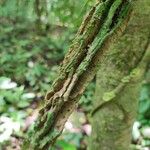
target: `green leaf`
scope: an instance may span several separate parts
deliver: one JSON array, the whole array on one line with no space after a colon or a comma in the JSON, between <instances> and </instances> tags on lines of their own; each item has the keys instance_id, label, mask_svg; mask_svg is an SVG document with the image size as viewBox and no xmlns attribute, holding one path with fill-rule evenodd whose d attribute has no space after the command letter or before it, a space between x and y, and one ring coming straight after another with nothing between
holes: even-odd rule
<instances>
[{"instance_id":1,"label":"green leaf","mask_svg":"<svg viewBox=\"0 0 150 150\"><path fill-rule=\"evenodd\" d=\"M25 100L27 101L24 100L20 100L18 104L16 105L20 108L24 108L30 105L29 101Z\"/></svg>"},{"instance_id":2,"label":"green leaf","mask_svg":"<svg viewBox=\"0 0 150 150\"><path fill-rule=\"evenodd\" d=\"M56 144L56 145L64 150L76 150L76 147L73 145L63 140L58 140Z\"/></svg>"}]
</instances>

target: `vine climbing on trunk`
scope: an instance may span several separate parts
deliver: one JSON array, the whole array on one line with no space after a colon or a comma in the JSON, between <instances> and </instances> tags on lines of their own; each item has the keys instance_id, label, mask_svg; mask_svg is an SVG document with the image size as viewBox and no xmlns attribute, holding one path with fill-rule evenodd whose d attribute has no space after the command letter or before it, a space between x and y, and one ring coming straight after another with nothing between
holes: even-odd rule
<instances>
[{"instance_id":1,"label":"vine climbing on trunk","mask_svg":"<svg viewBox=\"0 0 150 150\"><path fill-rule=\"evenodd\" d=\"M45 98L45 104L43 108L39 111L39 115L37 120L34 125L33 130L29 131L27 139L24 145L24 149L41 150L45 150L49 149L53 145L57 138L62 132L65 123L70 115L76 107L79 100L88 84L94 77L99 66L101 62L101 58L108 49L111 44L120 36L125 29L129 19L130 15L132 9L130 0L105 0L101 2L99 2L94 6L93 6L85 18L80 27L72 43L68 52L65 57L62 65L59 72L58 77L53 83L51 91L48 92Z\"/></svg>"}]
</instances>

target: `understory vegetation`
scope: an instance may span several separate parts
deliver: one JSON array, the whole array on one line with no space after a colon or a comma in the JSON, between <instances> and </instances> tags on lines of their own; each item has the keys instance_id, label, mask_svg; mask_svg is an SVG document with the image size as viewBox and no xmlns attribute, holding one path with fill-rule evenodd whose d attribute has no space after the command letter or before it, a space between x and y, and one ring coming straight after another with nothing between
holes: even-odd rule
<instances>
[{"instance_id":1,"label":"understory vegetation","mask_svg":"<svg viewBox=\"0 0 150 150\"><path fill-rule=\"evenodd\" d=\"M94 0L42 0L28 0L30 1L22 0L1 0L0 3L0 150L20 150L24 139L28 129L36 119L38 115L38 110L43 106L45 93L50 89L52 83L56 77L59 70L59 64L61 64L69 46L75 35L83 17L90 8L95 2ZM79 101L77 108L68 120L62 134L54 145L53 150L86 150L88 143L88 139L91 135L91 125L90 123L91 113L93 106L92 101L94 100L95 86L96 79L94 78ZM133 147L142 150L147 150L150 146L150 71L148 70L144 78L139 96L139 107L136 120L133 126L132 137L133 135Z\"/></svg>"}]
</instances>

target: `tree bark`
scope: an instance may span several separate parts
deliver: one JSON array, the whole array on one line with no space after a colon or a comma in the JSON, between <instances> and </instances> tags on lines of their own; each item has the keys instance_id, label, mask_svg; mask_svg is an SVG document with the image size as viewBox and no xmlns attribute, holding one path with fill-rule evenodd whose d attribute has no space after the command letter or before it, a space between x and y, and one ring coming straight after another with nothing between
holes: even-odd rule
<instances>
[{"instance_id":1,"label":"tree bark","mask_svg":"<svg viewBox=\"0 0 150 150\"><path fill-rule=\"evenodd\" d=\"M35 25L37 33L42 34L44 34L49 27L48 22L48 13L47 4L47 0L41 0L43 1L39 0L35 0L34 3L34 9L36 14L36 18ZM44 14L45 18L46 19L47 19L45 23L42 21L42 17Z\"/></svg>"},{"instance_id":2,"label":"tree bark","mask_svg":"<svg viewBox=\"0 0 150 150\"><path fill-rule=\"evenodd\" d=\"M62 132L65 123L72 112L76 107L79 99L83 93L88 84L93 78L101 62L101 58L106 51L108 50L110 45L121 35L125 28L129 19L131 11L131 2L127 0L104 0L102 3L98 2L91 10L84 20L78 32L73 41L60 69L60 74L59 72L58 77L54 83L50 92L48 92L45 98L45 105L39 112L38 120L35 124L33 129L29 132L27 140L24 145L24 149L41 150L46 150L50 148L53 144L57 138Z\"/></svg>"},{"instance_id":3,"label":"tree bark","mask_svg":"<svg viewBox=\"0 0 150 150\"><path fill-rule=\"evenodd\" d=\"M35 12L37 16L35 23L36 29L38 33L41 33L42 31L42 25L41 18L42 12L40 4L40 0L35 0L34 4Z\"/></svg>"},{"instance_id":4,"label":"tree bark","mask_svg":"<svg viewBox=\"0 0 150 150\"><path fill-rule=\"evenodd\" d=\"M123 35L109 50L103 58L103 60L100 66L100 70L98 71L97 78L96 86L95 99L93 102L94 107L91 120L93 131L90 139L90 143L88 149L91 150L126 150L130 149L131 137L131 128L136 117L138 104L138 99L141 82L143 78L144 73L148 63L150 63L150 47L149 43L150 33L149 26L150 28L150 15L150 0L137 0L134 5L133 16L128 25Z\"/></svg>"}]
</instances>

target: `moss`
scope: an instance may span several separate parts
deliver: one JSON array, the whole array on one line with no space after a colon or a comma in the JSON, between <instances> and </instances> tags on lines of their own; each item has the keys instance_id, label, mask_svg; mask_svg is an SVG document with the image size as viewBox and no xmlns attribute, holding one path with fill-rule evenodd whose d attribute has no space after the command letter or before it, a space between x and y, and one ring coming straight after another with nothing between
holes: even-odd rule
<instances>
[{"instance_id":1,"label":"moss","mask_svg":"<svg viewBox=\"0 0 150 150\"><path fill-rule=\"evenodd\" d=\"M54 83L52 89L48 94L46 98L45 106L41 109L39 117L34 129L32 133L32 137L28 137L31 141L29 147L31 146L33 150L43 150L47 149L47 146L51 146L56 139L61 133L63 129L64 124L71 113L75 108L78 101L80 97L83 93L89 82L91 81L95 74L99 64L99 59L103 56L100 51L105 51L109 48L105 46L115 41L111 39L116 39L121 34L125 27L129 14L127 13L129 9L127 3L124 3L124 0L107 0L103 2L96 4L89 15L85 20L82 25L81 32L78 32L70 48L68 53L65 58L61 67L58 77ZM104 100L109 100L114 96L113 93L107 93L106 99ZM119 8L119 10L122 9L121 13L117 13Z\"/></svg>"},{"instance_id":2,"label":"moss","mask_svg":"<svg viewBox=\"0 0 150 150\"><path fill-rule=\"evenodd\" d=\"M90 140L88 149L90 150L94 149L105 150L109 149L116 150L125 150L130 149L130 132L132 124L134 121L136 116L138 100L138 96L143 75L145 71L145 66L148 61L144 61L145 51L148 51L147 44L150 33L149 31L148 15L149 9L149 1L145 0L142 1L138 0L134 6L134 13L135 13L123 35L118 41L118 42L111 46L109 50L102 59L102 63L99 68L99 71L97 75L96 91L95 100L93 104L95 107L99 105L102 106L101 109L98 109L91 120L93 129L93 132ZM118 89L119 85L125 85L123 89L116 94L115 89ZM145 12L142 12L141 11L141 6L144 6ZM103 96L106 96L106 102L104 101ZM113 99L115 101L110 101Z\"/></svg>"},{"instance_id":3,"label":"moss","mask_svg":"<svg viewBox=\"0 0 150 150\"><path fill-rule=\"evenodd\" d=\"M87 68L93 57L96 53L99 49L100 50L103 44L107 37L111 36L112 33L116 31L122 22L122 19L126 16L129 11L130 7L129 8L129 4L126 4L123 9L121 15L122 16L116 16L118 21L119 22L116 22L115 26L111 28L110 28L113 21L114 20L112 20L116 12L116 11L122 2L121 0L116 0L112 5L110 8L110 9L107 16L104 20L105 20L98 34L91 45L88 51L86 56L83 61L78 68L77 71L79 75L83 73L83 72L88 69Z\"/></svg>"},{"instance_id":4,"label":"moss","mask_svg":"<svg viewBox=\"0 0 150 150\"><path fill-rule=\"evenodd\" d=\"M49 145L49 143L51 143L55 142L51 139L55 139L60 133L61 132L54 129L51 133L46 136L41 140L39 142L39 149L42 149L40 150L44 149L44 147Z\"/></svg>"}]
</instances>

